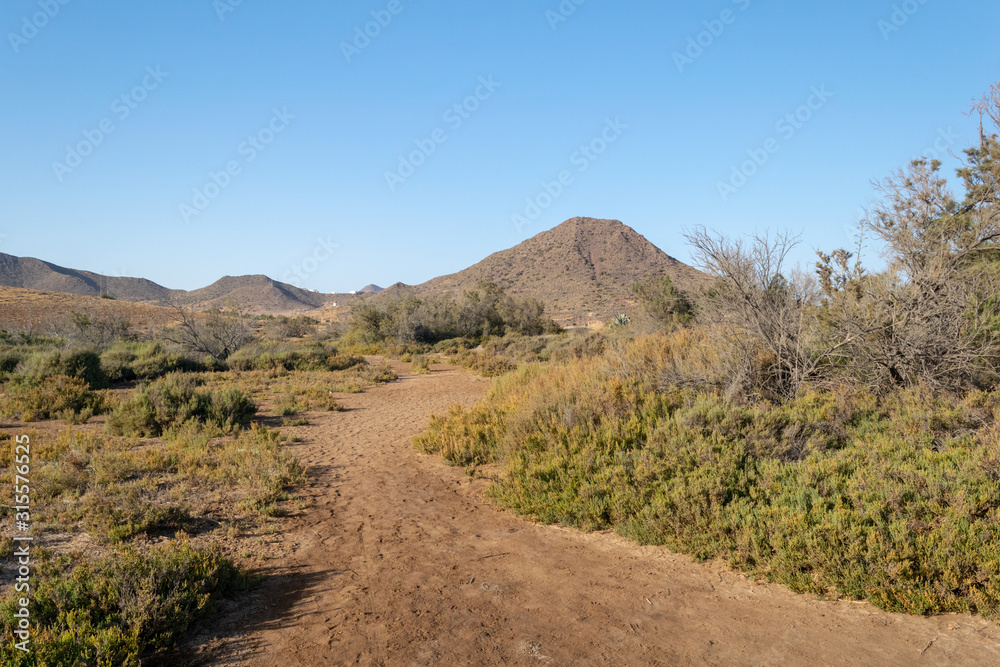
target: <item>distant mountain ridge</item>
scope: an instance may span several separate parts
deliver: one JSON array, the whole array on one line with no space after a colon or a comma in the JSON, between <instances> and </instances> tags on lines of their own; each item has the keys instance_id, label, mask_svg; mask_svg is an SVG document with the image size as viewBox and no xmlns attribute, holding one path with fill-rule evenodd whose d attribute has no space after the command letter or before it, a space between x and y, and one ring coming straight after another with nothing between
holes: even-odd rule
<instances>
[{"instance_id":1,"label":"distant mountain ridge","mask_svg":"<svg viewBox=\"0 0 1000 667\"><path fill-rule=\"evenodd\" d=\"M649 276L668 275L679 289L694 293L711 281L708 276L668 255L631 228L617 220L578 217L571 219L512 248L495 253L478 263L458 273L439 277L408 289L417 294L459 293L472 289L484 281L497 283L513 296L536 298L543 302L549 315L563 324L588 324L609 319L619 312L635 312L636 302L631 287Z\"/></svg>"},{"instance_id":2,"label":"distant mountain ridge","mask_svg":"<svg viewBox=\"0 0 1000 667\"><path fill-rule=\"evenodd\" d=\"M305 311L323 307L328 300L328 296L306 290L259 275L234 277L226 276L206 287L191 291L170 289L143 278L107 276L83 270L70 269L31 257L21 257L0 253L0 285L5 286L94 297L107 296L119 300L163 306L191 306L202 309L232 305L255 312L266 313Z\"/></svg>"},{"instance_id":3,"label":"distant mountain ridge","mask_svg":"<svg viewBox=\"0 0 1000 667\"><path fill-rule=\"evenodd\" d=\"M694 293L711 281L707 275L666 254L640 234L620 221L580 217L572 218L509 249L495 253L467 269L414 286L397 283L385 289L371 284L350 295L321 294L271 279L265 275L227 276L204 288L190 291L169 289L147 279L107 276L87 271L70 269L34 258L0 254L0 286L100 297L105 294L117 300L162 306L189 306L202 309L234 305L253 313L297 313L344 307L355 299L385 298L397 294L431 295L449 293L459 294L477 288L483 281L497 283L515 297L532 297L544 303L548 315L564 325L587 325L607 321L617 313L640 314L631 287L649 277L668 275L679 289Z\"/></svg>"}]
</instances>

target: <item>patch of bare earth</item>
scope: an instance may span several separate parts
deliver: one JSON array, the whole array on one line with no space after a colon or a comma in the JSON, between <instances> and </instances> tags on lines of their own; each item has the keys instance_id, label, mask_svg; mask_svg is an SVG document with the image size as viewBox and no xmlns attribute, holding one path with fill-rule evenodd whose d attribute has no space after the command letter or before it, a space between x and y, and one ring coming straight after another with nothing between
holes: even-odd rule
<instances>
[{"instance_id":1,"label":"patch of bare earth","mask_svg":"<svg viewBox=\"0 0 1000 667\"><path fill-rule=\"evenodd\" d=\"M346 412L310 415L310 425L295 430L303 441L292 446L313 472L308 507L290 523L291 556L268 573L273 576L233 610L218 617L187 648L192 662L223 665L641 665L766 665L1000 665L1000 626L966 614L925 618L886 613L865 604L819 601L775 585L756 583L717 564L700 564L660 548L640 547L615 535L531 524L482 500L485 484L412 449L410 438L425 428L430 412L443 412L451 402L471 404L480 397L487 383L453 367L415 376L399 364L400 381L342 399Z\"/></svg>"}]
</instances>

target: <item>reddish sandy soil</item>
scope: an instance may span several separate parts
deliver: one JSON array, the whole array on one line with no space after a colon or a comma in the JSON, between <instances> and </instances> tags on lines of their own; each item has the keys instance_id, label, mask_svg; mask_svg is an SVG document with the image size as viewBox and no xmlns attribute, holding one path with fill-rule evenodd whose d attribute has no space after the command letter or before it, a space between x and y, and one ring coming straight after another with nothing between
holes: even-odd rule
<instances>
[{"instance_id":1,"label":"reddish sandy soil","mask_svg":"<svg viewBox=\"0 0 1000 667\"><path fill-rule=\"evenodd\" d=\"M950 615L927 618L885 613L866 604L820 601L774 585L756 583L715 563L701 564L659 548L638 546L610 533L587 534L559 527L535 525L490 505L480 497L487 483L414 451L409 440L426 425L429 414L456 402L470 404L483 394L487 382L455 369L437 370L429 375L412 375L400 364L401 381L342 399L348 412L310 415L311 425L298 431L297 454L311 466L314 483L306 492L311 505L289 523L290 560L277 564L266 584L217 619L189 647L194 663L226 665L637 665L1000 665L1000 625L969 615Z\"/></svg>"}]
</instances>

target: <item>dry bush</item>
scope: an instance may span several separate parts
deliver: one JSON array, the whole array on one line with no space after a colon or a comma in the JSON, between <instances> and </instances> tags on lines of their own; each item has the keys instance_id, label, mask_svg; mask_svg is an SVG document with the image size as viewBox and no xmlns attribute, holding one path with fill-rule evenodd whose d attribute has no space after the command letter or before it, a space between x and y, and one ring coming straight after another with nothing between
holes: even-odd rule
<instances>
[{"instance_id":1,"label":"dry bush","mask_svg":"<svg viewBox=\"0 0 1000 667\"><path fill-rule=\"evenodd\" d=\"M787 256L799 241L786 232L774 236L754 234L747 243L740 239L732 240L699 227L686 235L696 258L705 270L717 278L717 285L702 296L700 317L715 337L712 345L720 351L713 356L722 364L714 369L712 385L724 380L728 394L759 398L788 398L794 395L806 381L816 378L824 361L847 343L823 335L816 323L815 307L819 299L819 288L815 280L795 269L785 275Z\"/></svg>"},{"instance_id":2,"label":"dry bush","mask_svg":"<svg viewBox=\"0 0 1000 667\"><path fill-rule=\"evenodd\" d=\"M202 316L190 308L176 307L176 311L180 320L178 328L163 335L167 341L179 344L189 350L222 362L238 350L256 340L257 336L252 318L244 312L236 308L225 310L215 309Z\"/></svg>"},{"instance_id":3,"label":"dry bush","mask_svg":"<svg viewBox=\"0 0 1000 667\"><path fill-rule=\"evenodd\" d=\"M846 344L831 357L838 365L880 392L892 387L922 385L951 390L989 386L1000 378L1000 271L994 254L996 241L1000 238L1000 221L995 204L980 192L980 200L959 205L938 174L939 164L919 159L881 184L885 198L862 222L862 230L880 242L888 268L878 275L867 274L844 250L828 255L820 254L820 273L828 303L828 324Z\"/></svg>"}]
</instances>

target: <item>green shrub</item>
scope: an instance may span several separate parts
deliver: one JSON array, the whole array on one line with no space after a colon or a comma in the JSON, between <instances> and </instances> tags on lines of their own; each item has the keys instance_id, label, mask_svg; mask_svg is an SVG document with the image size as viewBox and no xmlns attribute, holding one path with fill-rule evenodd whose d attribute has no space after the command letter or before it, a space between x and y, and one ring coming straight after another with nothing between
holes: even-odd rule
<instances>
[{"instance_id":1,"label":"green shrub","mask_svg":"<svg viewBox=\"0 0 1000 667\"><path fill-rule=\"evenodd\" d=\"M514 360L487 350L474 350L460 352L454 359L456 363L484 377L497 377L518 369L518 364Z\"/></svg>"},{"instance_id":2,"label":"green shrub","mask_svg":"<svg viewBox=\"0 0 1000 667\"><path fill-rule=\"evenodd\" d=\"M205 418L207 422L215 424L224 430L228 431L240 426L248 425L258 409L255 402L238 389L233 388L211 392L210 400Z\"/></svg>"},{"instance_id":3,"label":"green shrub","mask_svg":"<svg viewBox=\"0 0 1000 667\"><path fill-rule=\"evenodd\" d=\"M288 448L283 445L281 432L254 425L238 433L234 438L212 443L211 448L207 447L208 436L188 427L178 429L171 434L171 443L178 456L175 464L179 471L196 479L215 484L227 483L246 491L245 505L264 506L286 498L288 488L304 483L306 479L304 469Z\"/></svg>"},{"instance_id":4,"label":"green shrub","mask_svg":"<svg viewBox=\"0 0 1000 667\"><path fill-rule=\"evenodd\" d=\"M23 378L38 380L54 376L67 376L79 378L87 382L93 388L99 388L106 385L106 379L101 369L100 357L97 353L89 349L66 348L68 349L35 351L26 355L16 370L16 375Z\"/></svg>"},{"instance_id":5,"label":"green shrub","mask_svg":"<svg viewBox=\"0 0 1000 667\"><path fill-rule=\"evenodd\" d=\"M7 348L5 349L0 349L0 380L4 379L15 371L28 353L20 348Z\"/></svg>"},{"instance_id":6,"label":"green shrub","mask_svg":"<svg viewBox=\"0 0 1000 667\"><path fill-rule=\"evenodd\" d=\"M58 375L41 378L18 378L8 383L4 392L0 396L0 415L19 418L23 421L30 422L58 417L72 423L83 423L91 416L103 412L106 404L104 395L91 390L86 382L80 378Z\"/></svg>"},{"instance_id":7,"label":"green shrub","mask_svg":"<svg viewBox=\"0 0 1000 667\"><path fill-rule=\"evenodd\" d=\"M431 372L429 367L430 361L428 357L424 355L416 355L412 357L411 364L411 371L420 374L426 374Z\"/></svg>"},{"instance_id":8,"label":"green shrub","mask_svg":"<svg viewBox=\"0 0 1000 667\"><path fill-rule=\"evenodd\" d=\"M121 542L140 534L150 534L157 531L176 531L185 528L192 520L186 509L180 506L162 503L157 497L157 485L153 480L141 479L131 481L96 486L83 499L83 519L91 534L101 541Z\"/></svg>"},{"instance_id":9,"label":"green shrub","mask_svg":"<svg viewBox=\"0 0 1000 667\"><path fill-rule=\"evenodd\" d=\"M304 409L303 406L298 403L293 395L287 395L275 402L274 411L276 415L286 417L296 415Z\"/></svg>"},{"instance_id":10,"label":"green shrub","mask_svg":"<svg viewBox=\"0 0 1000 667\"><path fill-rule=\"evenodd\" d=\"M178 371L197 372L207 370L204 363L194 360L182 353L168 350L162 342L129 342L123 341L115 344L101 354L100 359L102 371L109 382L151 381L172 372Z\"/></svg>"},{"instance_id":11,"label":"green shrub","mask_svg":"<svg viewBox=\"0 0 1000 667\"><path fill-rule=\"evenodd\" d=\"M194 376L181 373L171 373L145 387L135 391L130 397L119 404L109 417L106 425L112 434L151 437L161 435L169 426L182 424L190 420L213 424L226 430L248 424L257 409L255 404L237 388L208 393L197 391L198 381Z\"/></svg>"},{"instance_id":12,"label":"green shrub","mask_svg":"<svg viewBox=\"0 0 1000 667\"><path fill-rule=\"evenodd\" d=\"M518 300L506 294L503 288L494 283L482 282L476 289L465 292L459 301L449 295L420 297L401 295L393 296L385 295L358 301L351 306L348 332L341 340L341 344L362 349L370 345L377 346L382 343L406 346L417 344L428 346L446 340L462 337L480 341L486 337L508 333L527 335L538 335L557 332L561 329L551 319L544 317L544 305L532 299Z\"/></svg>"},{"instance_id":13,"label":"green shrub","mask_svg":"<svg viewBox=\"0 0 1000 667\"><path fill-rule=\"evenodd\" d=\"M363 359L359 357L341 355L336 350L319 343L298 344L285 341L276 341L271 340L252 344L242 348L227 359L228 368L241 371L260 370L310 371L329 371L344 370L364 363Z\"/></svg>"},{"instance_id":14,"label":"green shrub","mask_svg":"<svg viewBox=\"0 0 1000 667\"><path fill-rule=\"evenodd\" d=\"M216 548L198 549L185 542L154 546L147 555L124 547L111 556L94 562L44 559L38 563L33 594L31 651L25 654L14 647L12 620L19 595L12 591L0 603L0 615L4 620L4 630L0 652L0 663L14 667L33 665L91 665L103 667L138 667L142 654L167 649L198 620L213 609L218 599L246 589L253 581Z\"/></svg>"}]
</instances>

